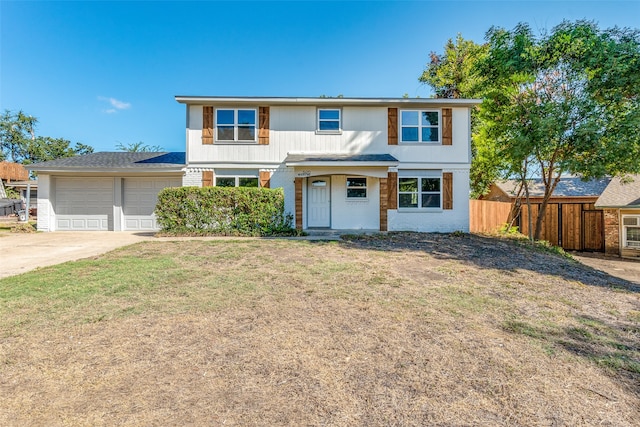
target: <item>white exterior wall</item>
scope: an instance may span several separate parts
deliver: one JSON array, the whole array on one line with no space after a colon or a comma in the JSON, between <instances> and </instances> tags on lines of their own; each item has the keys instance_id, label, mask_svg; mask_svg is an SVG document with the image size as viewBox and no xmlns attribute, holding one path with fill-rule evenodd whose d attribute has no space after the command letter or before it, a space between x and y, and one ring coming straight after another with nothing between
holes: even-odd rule
<instances>
[{"instance_id":1,"label":"white exterior wall","mask_svg":"<svg viewBox=\"0 0 640 427\"><path fill-rule=\"evenodd\" d=\"M388 145L388 107L342 107L342 124L343 130L341 134L316 134L316 106L270 106L270 145L260 145L256 143L231 143L207 145L202 145L202 105L189 105L187 140L188 163L193 166L200 164L280 164L289 153L338 153L391 154L401 162L454 163L470 163L469 130L469 110L465 108L452 108L453 132L453 145L427 144L423 143Z\"/></svg>"},{"instance_id":2,"label":"white exterior wall","mask_svg":"<svg viewBox=\"0 0 640 427\"><path fill-rule=\"evenodd\" d=\"M284 166L277 169L273 170L270 180L270 188L274 189L277 188L282 188L284 192L285 214L291 214L294 218L295 223L295 177L293 168L285 167Z\"/></svg>"},{"instance_id":3,"label":"white exterior wall","mask_svg":"<svg viewBox=\"0 0 640 427\"><path fill-rule=\"evenodd\" d=\"M387 178L387 168L335 167L286 167L283 162L289 153L390 154L400 161L397 169L434 170L453 173L453 209L433 211L415 210L388 210L388 231L408 230L430 232L469 231L469 171L471 159L470 140L470 110L466 107L452 107L452 145L419 143L388 145L388 106L346 106L341 108L342 131L338 134L321 134L317 132L317 108L313 106L269 106L269 145L253 143L202 144L202 105L187 105L187 160L189 167L182 184L201 186L201 171L215 169L255 169L272 171L271 188L283 187L285 195L285 211L295 216L295 177L331 176L331 229L379 229L379 178ZM347 175L368 176L369 195L366 201L346 201L346 179ZM306 206L307 183L305 178L303 186L303 228L307 228ZM235 108L259 108L258 104L251 107L244 105ZM398 121L398 134L401 138L400 121ZM405 109L419 109L419 106L410 106ZM403 108L398 107L399 120ZM234 108L229 104L221 108Z\"/></svg>"},{"instance_id":4,"label":"white exterior wall","mask_svg":"<svg viewBox=\"0 0 640 427\"><path fill-rule=\"evenodd\" d=\"M387 152L399 160L402 164L403 168L411 169L422 168L424 164L470 164L471 160L470 141L470 111L466 108L452 108L452 134L453 138L452 145L447 146L439 144L430 144L420 143L404 144L400 142L395 146L391 146L379 147L380 152ZM400 139L400 123L398 123L398 131ZM385 129L385 144L386 142L386 131Z\"/></svg>"},{"instance_id":5,"label":"white exterior wall","mask_svg":"<svg viewBox=\"0 0 640 427\"><path fill-rule=\"evenodd\" d=\"M388 210L388 231L449 232L460 231L469 232L469 196L470 192L469 177L469 169L444 169L443 172L453 172L453 210L422 211L418 209L412 210L407 209L401 210Z\"/></svg>"},{"instance_id":6,"label":"white exterior wall","mask_svg":"<svg viewBox=\"0 0 640 427\"><path fill-rule=\"evenodd\" d=\"M52 203L52 180L49 174L39 174L38 181L37 224L37 231L55 231L51 228L55 221Z\"/></svg>"},{"instance_id":7,"label":"white exterior wall","mask_svg":"<svg viewBox=\"0 0 640 427\"><path fill-rule=\"evenodd\" d=\"M182 179L182 186L193 186L202 187L202 169L191 168L187 168L184 175Z\"/></svg>"},{"instance_id":8,"label":"white exterior wall","mask_svg":"<svg viewBox=\"0 0 640 427\"><path fill-rule=\"evenodd\" d=\"M347 175L333 175L331 181L331 229L348 229L379 230L379 202L380 198L379 185L379 179L371 177L367 177L367 198L362 200L356 199L347 199L346 194L346 181ZM358 176L354 174L348 176Z\"/></svg>"}]
</instances>

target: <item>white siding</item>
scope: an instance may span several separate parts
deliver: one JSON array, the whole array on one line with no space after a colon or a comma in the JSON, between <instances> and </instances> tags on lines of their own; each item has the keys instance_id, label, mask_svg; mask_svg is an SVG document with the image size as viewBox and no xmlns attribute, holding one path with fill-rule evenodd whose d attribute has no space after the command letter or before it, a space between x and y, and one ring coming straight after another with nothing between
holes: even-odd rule
<instances>
[{"instance_id":1,"label":"white siding","mask_svg":"<svg viewBox=\"0 0 640 427\"><path fill-rule=\"evenodd\" d=\"M51 192L52 179L50 179L50 175L44 174L39 174L38 179L37 223L37 227L38 231L53 231L51 227L55 222L55 217L53 216L52 199L52 190Z\"/></svg>"},{"instance_id":2,"label":"white siding","mask_svg":"<svg viewBox=\"0 0 640 427\"><path fill-rule=\"evenodd\" d=\"M246 144L223 144L203 145L201 140L202 130L202 106L189 105L188 154L190 164L225 163L256 164L278 164L284 160L288 153L367 153L374 154L389 153L402 162L435 163L460 163L470 163L469 130L469 110L465 108L452 108L453 136L453 143L450 147L437 144L402 144L395 146L389 146L387 129L388 115L388 107L346 107L342 109L342 123L343 129L341 134L316 134L316 108L311 106L284 107L280 106L270 108L270 145Z\"/></svg>"},{"instance_id":3,"label":"white siding","mask_svg":"<svg viewBox=\"0 0 640 427\"><path fill-rule=\"evenodd\" d=\"M285 208L288 213L295 215L294 177L331 176L331 227L337 229L379 229L379 178L387 177L387 168L307 167L287 168L283 162L289 153L390 154L399 160L398 169L424 169L454 172L454 210L403 212L391 209L388 214L388 230L447 231L468 230L468 210L470 154L470 110L466 107L452 107L453 143L449 146L423 143L388 145L388 106L347 106L341 108L342 132L335 134L317 133L317 108L313 106L270 106L270 145L248 144L224 144L202 145L202 106L188 105L187 149L189 168L183 180L183 185L201 185L201 169L238 168L272 170L271 188L283 187L285 195ZM369 196L366 201L347 201L345 188L347 175L368 176ZM306 204L306 178L303 187L303 229L307 225Z\"/></svg>"},{"instance_id":4,"label":"white siding","mask_svg":"<svg viewBox=\"0 0 640 427\"><path fill-rule=\"evenodd\" d=\"M270 181L270 188L282 188L284 192L285 204L285 214L291 214L295 217L295 177L293 168L282 167L273 171Z\"/></svg>"},{"instance_id":5,"label":"white siding","mask_svg":"<svg viewBox=\"0 0 640 427\"><path fill-rule=\"evenodd\" d=\"M362 200L356 199L347 199L346 194L346 175L333 175L331 181L332 196L331 199L332 220L331 229L348 229L379 230L379 203L380 199L379 182L377 178L367 177L367 198ZM359 176L354 174L348 176Z\"/></svg>"},{"instance_id":6,"label":"white siding","mask_svg":"<svg viewBox=\"0 0 640 427\"><path fill-rule=\"evenodd\" d=\"M453 209L426 212L402 210L404 211L392 210L388 210L388 227L389 231L405 231L438 232L469 231L469 173L468 169L446 169L442 172L453 172Z\"/></svg>"}]
</instances>

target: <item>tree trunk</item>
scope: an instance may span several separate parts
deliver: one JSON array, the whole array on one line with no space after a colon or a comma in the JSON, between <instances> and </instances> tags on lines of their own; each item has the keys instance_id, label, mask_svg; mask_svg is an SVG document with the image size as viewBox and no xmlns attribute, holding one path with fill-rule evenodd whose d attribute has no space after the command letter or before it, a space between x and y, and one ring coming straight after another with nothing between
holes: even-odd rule
<instances>
[{"instance_id":1,"label":"tree trunk","mask_svg":"<svg viewBox=\"0 0 640 427\"><path fill-rule=\"evenodd\" d=\"M540 237L542 229L542 224L545 217L548 202L552 195L560 179L560 175L553 177L549 177L548 181L545 182L545 193L542 201L539 207L538 215L536 220L536 224L534 236L534 240L540 240ZM552 170L550 170L549 174L552 175Z\"/></svg>"}]
</instances>

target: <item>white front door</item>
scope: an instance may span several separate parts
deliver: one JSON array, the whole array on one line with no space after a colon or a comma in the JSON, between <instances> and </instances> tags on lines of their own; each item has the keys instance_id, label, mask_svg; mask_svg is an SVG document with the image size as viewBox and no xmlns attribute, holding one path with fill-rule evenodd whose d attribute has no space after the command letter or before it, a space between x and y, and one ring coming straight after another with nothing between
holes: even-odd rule
<instances>
[{"instance_id":1,"label":"white front door","mask_svg":"<svg viewBox=\"0 0 640 427\"><path fill-rule=\"evenodd\" d=\"M307 208L307 227L330 227L331 223L330 218L331 205L330 204L330 177L308 177Z\"/></svg>"}]
</instances>

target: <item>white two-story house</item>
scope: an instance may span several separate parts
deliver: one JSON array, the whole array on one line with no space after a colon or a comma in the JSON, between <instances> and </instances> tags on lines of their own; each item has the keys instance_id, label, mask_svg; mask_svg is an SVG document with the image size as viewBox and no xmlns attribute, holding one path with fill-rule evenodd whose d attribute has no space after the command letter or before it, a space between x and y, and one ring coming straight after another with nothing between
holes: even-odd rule
<instances>
[{"instance_id":1,"label":"white two-story house","mask_svg":"<svg viewBox=\"0 0 640 427\"><path fill-rule=\"evenodd\" d=\"M339 229L442 231L468 230L469 218L470 110L479 100L441 99L297 98L207 97L177 96L175 100L186 105L186 167L183 185L244 185L284 188L286 210L294 215L296 229Z\"/></svg>"},{"instance_id":2,"label":"white two-story house","mask_svg":"<svg viewBox=\"0 0 640 427\"><path fill-rule=\"evenodd\" d=\"M481 101L457 99L314 98L177 96L176 100L186 106L186 153L99 153L31 165L30 169L39 173L38 226L39 230L157 230L153 211L158 191L167 186L257 186L284 189L286 211L293 216L298 229L370 230L391 231L406 230L445 232L469 229L469 173L471 161L470 138L470 110Z\"/></svg>"}]
</instances>

